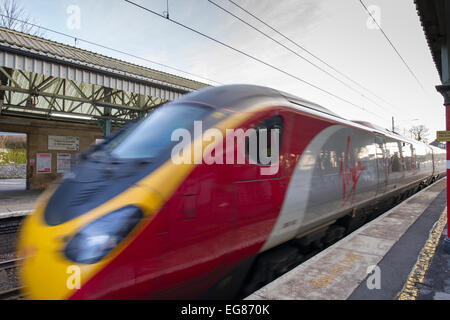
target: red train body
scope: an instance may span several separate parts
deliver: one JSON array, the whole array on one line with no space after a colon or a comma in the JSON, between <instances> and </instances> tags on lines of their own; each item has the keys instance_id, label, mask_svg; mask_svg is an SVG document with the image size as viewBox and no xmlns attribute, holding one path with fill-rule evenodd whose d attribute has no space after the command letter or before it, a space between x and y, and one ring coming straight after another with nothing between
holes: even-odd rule
<instances>
[{"instance_id":1,"label":"red train body","mask_svg":"<svg viewBox=\"0 0 450 320\"><path fill-rule=\"evenodd\" d=\"M236 85L205 89L185 96L160 108L139 123L119 134L88 154L86 158L58 188L43 197L34 214L23 225L20 249L21 255L33 251L33 256L27 259L21 271L22 279L32 298L79 299L178 299L235 297L244 280L253 277L256 284L260 275L295 262L298 247L335 240L347 232L374 210L424 186L445 174L445 152L365 123L348 121L317 105L268 88ZM162 125L173 124L173 129L183 119L185 128L192 131L193 120L203 120L203 133L209 128L217 128L225 134L223 140L213 142L223 145L223 152L213 156L223 159L223 163L174 164L169 154L175 145L166 136L153 138L152 126L145 127L152 117ZM253 129L279 130L279 157L273 164L250 163L247 153L239 155L237 144L231 148L226 145L226 129ZM103 234L95 228L85 229L108 214L127 206L133 206L143 214L111 249L95 252L94 246L120 233ZM79 265L82 279L80 289L67 287L67 266ZM51 246L44 242L53 241L32 236L48 232L65 240ZM242 155L246 163L226 163L227 155L235 159ZM176 112L186 105L193 109L195 116ZM146 144L155 141L148 150L159 150L157 156L147 153ZM52 270L53 275L35 276L44 269ZM273 174L267 175L262 169L274 169ZM261 271L261 265L267 265L267 271Z\"/></svg>"}]
</instances>

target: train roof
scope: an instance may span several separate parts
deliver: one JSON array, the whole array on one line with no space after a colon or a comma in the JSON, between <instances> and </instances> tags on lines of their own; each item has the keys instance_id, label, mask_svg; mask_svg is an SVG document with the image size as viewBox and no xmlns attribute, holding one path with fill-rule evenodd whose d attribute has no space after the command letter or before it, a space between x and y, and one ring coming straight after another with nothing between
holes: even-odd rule
<instances>
[{"instance_id":1,"label":"train roof","mask_svg":"<svg viewBox=\"0 0 450 320\"><path fill-rule=\"evenodd\" d=\"M384 135L394 139L398 139L412 143L422 143L404 136L366 121L353 121L343 118L330 110L320 105L298 97L288 93L267 87L254 85L242 84L234 84L232 85L226 85L215 87L208 87L182 96L176 102L198 102L206 104L216 108L224 108L239 111L244 110L253 105L255 101L278 101L281 103L289 103L304 108L316 111L327 118L338 118L333 120L338 121L369 131Z\"/></svg>"},{"instance_id":2,"label":"train roof","mask_svg":"<svg viewBox=\"0 0 450 320\"><path fill-rule=\"evenodd\" d=\"M441 154L445 154L446 153L446 149L443 149L439 147L428 144L428 146L432 149L437 153Z\"/></svg>"},{"instance_id":3,"label":"train roof","mask_svg":"<svg viewBox=\"0 0 450 320\"><path fill-rule=\"evenodd\" d=\"M293 95L280 91L278 91L278 93L292 103L324 113L330 115L341 118L341 116L340 116L328 109L322 106L304 99L302 99Z\"/></svg>"},{"instance_id":4,"label":"train roof","mask_svg":"<svg viewBox=\"0 0 450 320\"><path fill-rule=\"evenodd\" d=\"M381 127L367 121L355 120L353 120L351 121L367 127L378 130L383 132L390 133L388 134L393 133L387 129Z\"/></svg>"},{"instance_id":5,"label":"train roof","mask_svg":"<svg viewBox=\"0 0 450 320\"><path fill-rule=\"evenodd\" d=\"M201 102L219 108L224 108L236 110L242 110L248 107L249 103L253 102L256 100L272 100L277 99L287 101L294 104L336 117L342 118L340 116L328 109L315 103L309 101L287 93L270 88L256 85L237 84L235 85L227 85L216 87L208 87L183 96L177 101L192 101Z\"/></svg>"}]
</instances>

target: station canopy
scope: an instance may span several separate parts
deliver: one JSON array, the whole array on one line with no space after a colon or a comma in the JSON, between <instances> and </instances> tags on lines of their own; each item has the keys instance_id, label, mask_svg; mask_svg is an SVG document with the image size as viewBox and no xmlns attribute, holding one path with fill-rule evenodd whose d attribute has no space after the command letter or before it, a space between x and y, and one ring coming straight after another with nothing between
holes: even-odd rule
<instances>
[{"instance_id":1,"label":"station canopy","mask_svg":"<svg viewBox=\"0 0 450 320\"><path fill-rule=\"evenodd\" d=\"M143 116L159 105L177 98L186 93L208 86L207 84L134 64L71 46L0 27L0 115L38 118L43 119L105 124L120 126L129 121Z\"/></svg>"},{"instance_id":2,"label":"station canopy","mask_svg":"<svg viewBox=\"0 0 450 320\"><path fill-rule=\"evenodd\" d=\"M424 32L430 50L437 70L443 83L449 82L449 61L450 29L450 2L446 0L415 0L416 7Z\"/></svg>"}]
</instances>

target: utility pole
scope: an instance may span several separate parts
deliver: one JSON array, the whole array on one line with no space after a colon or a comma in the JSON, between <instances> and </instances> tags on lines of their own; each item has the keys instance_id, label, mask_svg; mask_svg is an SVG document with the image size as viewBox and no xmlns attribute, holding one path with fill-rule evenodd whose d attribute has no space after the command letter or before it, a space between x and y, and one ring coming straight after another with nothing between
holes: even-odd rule
<instances>
[{"instance_id":1,"label":"utility pole","mask_svg":"<svg viewBox=\"0 0 450 320\"><path fill-rule=\"evenodd\" d=\"M394 119L393 115L392 118L392 132L395 132Z\"/></svg>"},{"instance_id":2,"label":"utility pole","mask_svg":"<svg viewBox=\"0 0 450 320\"><path fill-rule=\"evenodd\" d=\"M170 19L169 16L169 0L167 0L166 3L166 7L167 11L164 11L163 14L165 15L166 19Z\"/></svg>"}]
</instances>

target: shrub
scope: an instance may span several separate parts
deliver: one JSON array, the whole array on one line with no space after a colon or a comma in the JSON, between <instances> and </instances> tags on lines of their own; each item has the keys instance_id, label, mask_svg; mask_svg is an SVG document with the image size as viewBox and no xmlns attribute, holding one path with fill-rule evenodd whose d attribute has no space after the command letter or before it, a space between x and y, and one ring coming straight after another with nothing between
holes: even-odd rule
<instances>
[{"instance_id":1,"label":"shrub","mask_svg":"<svg viewBox=\"0 0 450 320\"><path fill-rule=\"evenodd\" d=\"M26 164L26 150L24 149L8 149L8 152L0 152L0 164L8 164L12 163L17 164Z\"/></svg>"}]
</instances>

